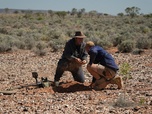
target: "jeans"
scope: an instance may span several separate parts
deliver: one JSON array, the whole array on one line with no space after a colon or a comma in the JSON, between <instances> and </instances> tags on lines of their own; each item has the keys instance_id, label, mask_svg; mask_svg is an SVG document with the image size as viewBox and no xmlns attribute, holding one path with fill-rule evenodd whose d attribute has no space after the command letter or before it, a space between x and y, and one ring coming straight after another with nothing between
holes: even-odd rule
<instances>
[{"instance_id":1,"label":"jeans","mask_svg":"<svg viewBox=\"0 0 152 114\"><path fill-rule=\"evenodd\" d=\"M70 71L71 72L74 79L74 80L82 83L86 80L85 79L83 71L82 66L79 65L74 62L63 59L60 59L57 66L55 75L54 80L55 81L59 81L62 76L65 70L66 71Z\"/></svg>"}]
</instances>

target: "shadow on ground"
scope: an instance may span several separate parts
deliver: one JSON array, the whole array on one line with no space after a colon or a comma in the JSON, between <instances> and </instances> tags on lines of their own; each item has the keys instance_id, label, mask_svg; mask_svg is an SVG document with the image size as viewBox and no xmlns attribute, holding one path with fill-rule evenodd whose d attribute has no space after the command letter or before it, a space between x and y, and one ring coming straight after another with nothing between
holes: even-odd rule
<instances>
[{"instance_id":1,"label":"shadow on ground","mask_svg":"<svg viewBox=\"0 0 152 114\"><path fill-rule=\"evenodd\" d=\"M92 89L88 87L90 86L86 85L85 85L81 83L75 82L68 82L60 84L60 86L58 87L53 87L53 91L55 92L62 93L67 93L81 91L91 91Z\"/></svg>"}]
</instances>

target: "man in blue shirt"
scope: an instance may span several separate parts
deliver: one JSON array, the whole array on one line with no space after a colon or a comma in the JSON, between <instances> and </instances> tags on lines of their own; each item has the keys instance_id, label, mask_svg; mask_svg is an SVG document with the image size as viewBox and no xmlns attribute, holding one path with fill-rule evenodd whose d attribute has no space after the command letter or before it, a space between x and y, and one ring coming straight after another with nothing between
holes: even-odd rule
<instances>
[{"instance_id":1,"label":"man in blue shirt","mask_svg":"<svg viewBox=\"0 0 152 114\"><path fill-rule=\"evenodd\" d=\"M105 50L101 47L99 46L95 46L95 45L92 41L88 41L85 48L88 53L90 56L90 60L87 66L87 69L89 72L93 77L93 78L91 86L92 87L96 89L103 89L109 84L115 84L119 87L117 88L120 89L122 88L122 81L121 77L117 76L116 75L117 70L119 69L116 63L115 62L114 58Z\"/></svg>"},{"instance_id":2,"label":"man in blue shirt","mask_svg":"<svg viewBox=\"0 0 152 114\"><path fill-rule=\"evenodd\" d=\"M79 82L83 83L85 79L84 77L83 68L82 70L82 65L86 64L87 54L86 50L85 49L85 42L84 44L83 40L86 36L80 31L76 31L74 37L68 41L67 42L66 44L61 58L58 62L58 64L56 70L55 76L54 78L55 86L59 86L59 81L61 77L65 70L66 71L70 71L72 73L74 80Z\"/></svg>"}]
</instances>

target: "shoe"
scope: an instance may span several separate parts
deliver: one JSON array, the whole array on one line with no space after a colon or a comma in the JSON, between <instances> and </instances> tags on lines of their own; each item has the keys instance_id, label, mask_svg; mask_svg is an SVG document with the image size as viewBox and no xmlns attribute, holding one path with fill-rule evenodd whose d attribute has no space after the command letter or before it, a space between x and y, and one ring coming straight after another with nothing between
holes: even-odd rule
<instances>
[{"instance_id":1,"label":"shoe","mask_svg":"<svg viewBox=\"0 0 152 114\"><path fill-rule=\"evenodd\" d=\"M117 88L120 89L123 87L123 82L121 77L119 76L117 76L113 78L110 82L110 84L115 84L119 87Z\"/></svg>"},{"instance_id":2,"label":"shoe","mask_svg":"<svg viewBox=\"0 0 152 114\"><path fill-rule=\"evenodd\" d=\"M101 90L105 88L107 88L105 87L109 84L108 83L104 78L100 78L99 80L96 80L94 88L96 90Z\"/></svg>"},{"instance_id":3,"label":"shoe","mask_svg":"<svg viewBox=\"0 0 152 114\"><path fill-rule=\"evenodd\" d=\"M57 88L59 85L59 81L55 81L54 84Z\"/></svg>"}]
</instances>

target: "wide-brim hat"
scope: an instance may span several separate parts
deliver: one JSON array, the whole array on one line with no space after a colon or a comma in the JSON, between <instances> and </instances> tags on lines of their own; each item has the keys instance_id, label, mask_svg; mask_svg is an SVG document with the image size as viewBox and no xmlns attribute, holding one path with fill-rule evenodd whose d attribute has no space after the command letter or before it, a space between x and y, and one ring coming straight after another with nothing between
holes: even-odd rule
<instances>
[{"instance_id":1,"label":"wide-brim hat","mask_svg":"<svg viewBox=\"0 0 152 114\"><path fill-rule=\"evenodd\" d=\"M85 38L86 36L80 31L76 31L74 37L75 38Z\"/></svg>"}]
</instances>

